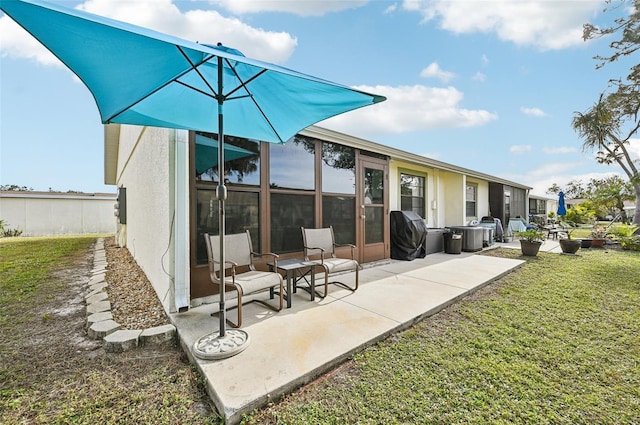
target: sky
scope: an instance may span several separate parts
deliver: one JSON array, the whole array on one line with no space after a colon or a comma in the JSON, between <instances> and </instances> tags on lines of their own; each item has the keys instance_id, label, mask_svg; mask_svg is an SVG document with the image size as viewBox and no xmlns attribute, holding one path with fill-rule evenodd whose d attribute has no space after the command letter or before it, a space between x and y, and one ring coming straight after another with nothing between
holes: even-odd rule
<instances>
[{"instance_id":1,"label":"sky","mask_svg":"<svg viewBox=\"0 0 640 425\"><path fill-rule=\"evenodd\" d=\"M611 79L626 77L632 64L630 58L598 68L593 56L610 54L609 39L583 41L581 28L586 22L607 26L621 11L603 13L606 3L594 0L540 0L536 1L434 0L427 1L343 0L90 0L85 2L56 0L52 2L150 28L189 40L233 47L252 57L355 88L386 96L387 101L317 123L327 128L533 187L532 194L553 197L545 192L553 183L563 186L572 180L587 181L620 172L618 167L597 164L594 152L582 152L582 141L570 126L573 115L593 107ZM116 193L115 186L104 184L103 127L92 95L74 74L7 16L0 13L0 185L16 185L42 190ZM634 140L628 150L640 158L640 140Z\"/></svg>"}]
</instances>

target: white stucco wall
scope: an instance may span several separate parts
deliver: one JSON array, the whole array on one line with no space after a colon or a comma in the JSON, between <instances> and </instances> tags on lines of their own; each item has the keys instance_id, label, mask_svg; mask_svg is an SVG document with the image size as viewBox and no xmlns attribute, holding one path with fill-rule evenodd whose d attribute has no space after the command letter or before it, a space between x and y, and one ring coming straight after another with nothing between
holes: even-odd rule
<instances>
[{"instance_id":1,"label":"white stucco wall","mask_svg":"<svg viewBox=\"0 0 640 425\"><path fill-rule=\"evenodd\" d=\"M445 171L441 171L440 175L442 183L442 199L440 206L444 205L444 222L441 227L456 226L465 225L465 208L464 204L465 194L465 175Z\"/></svg>"},{"instance_id":2,"label":"white stucco wall","mask_svg":"<svg viewBox=\"0 0 640 425\"><path fill-rule=\"evenodd\" d=\"M120 128L120 137L116 178L118 187L125 187L127 191L127 224L122 228L124 244L148 278L156 291L166 311L175 311L171 273L173 266L171 233L173 214L173 174L172 157L176 130L125 125Z\"/></svg>"},{"instance_id":3,"label":"white stucco wall","mask_svg":"<svg viewBox=\"0 0 640 425\"><path fill-rule=\"evenodd\" d=\"M428 227L438 227L441 220L440 216L445 208L439 208L438 198L439 194L438 187L439 175L438 171L430 167L418 166L404 161L391 160L389 169L390 195L390 210L399 210L401 202L400 185L400 174L405 173L425 177L425 219ZM433 202L436 201L435 208Z\"/></svg>"},{"instance_id":4,"label":"white stucco wall","mask_svg":"<svg viewBox=\"0 0 640 425\"><path fill-rule=\"evenodd\" d=\"M115 194L77 194L46 192L0 192L0 217L5 223L5 228L22 230L22 236L44 236L74 234L113 234L116 229L116 221L114 213Z\"/></svg>"},{"instance_id":5,"label":"white stucco wall","mask_svg":"<svg viewBox=\"0 0 640 425\"><path fill-rule=\"evenodd\" d=\"M487 181L479 180L480 179L467 178L465 182L477 185L477 217L475 217L478 221L484 216L488 216L490 208L489 205L489 185ZM468 217L464 217L468 222L472 218ZM466 197L466 190L465 195ZM466 207L465 212L466 214ZM466 198L465 201L466 204Z\"/></svg>"},{"instance_id":6,"label":"white stucco wall","mask_svg":"<svg viewBox=\"0 0 640 425\"><path fill-rule=\"evenodd\" d=\"M391 160L389 175L390 188L390 210L398 210L400 206L400 173L407 173L425 177L425 201L426 221L428 227L440 227L466 225L469 220L488 215L489 209L489 185L487 181L475 178L469 178L463 174L444 171L429 167L422 167L411 163L395 160ZM466 182L477 185L477 203L478 217L466 217Z\"/></svg>"}]
</instances>

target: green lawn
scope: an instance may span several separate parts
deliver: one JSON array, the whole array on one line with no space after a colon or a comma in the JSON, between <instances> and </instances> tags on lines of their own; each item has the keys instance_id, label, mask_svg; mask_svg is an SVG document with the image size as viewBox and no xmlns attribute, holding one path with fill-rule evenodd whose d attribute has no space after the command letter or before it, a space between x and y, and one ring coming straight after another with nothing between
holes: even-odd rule
<instances>
[{"instance_id":1,"label":"green lawn","mask_svg":"<svg viewBox=\"0 0 640 425\"><path fill-rule=\"evenodd\" d=\"M243 419L246 424L640 424L640 252L593 250L581 250L578 256L542 253L526 262L523 267L468 298L404 332L371 347L340 368L281 401ZM70 272L86 263L87 251L94 238L0 238L0 423L219 423L219 419L207 409L202 383L176 347L158 351L134 350L117 356L84 346L82 310L70 316L56 309L78 290L68 286ZM519 250L499 249L487 255L521 258ZM74 278L86 276L88 269L80 270ZM35 332L37 339L24 338Z\"/></svg>"},{"instance_id":2,"label":"green lawn","mask_svg":"<svg viewBox=\"0 0 640 425\"><path fill-rule=\"evenodd\" d=\"M281 403L245 419L245 424L271 423L286 424L452 424L636 424L640 423L640 253L585 250L578 256L541 253L519 270L478 294L357 356L348 367L287 398ZM502 250L497 255L519 257L519 250Z\"/></svg>"},{"instance_id":3,"label":"green lawn","mask_svg":"<svg viewBox=\"0 0 640 425\"><path fill-rule=\"evenodd\" d=\"M96 240L95 236L80 237L30 238L0 238L0 424L193 424L220 423L218 417L212 413L200 379L177 346L151 347L114 355L104 352L101 342L88 339L86 335L86 313L82 295L86 294L91 261L89 248Z\"/></svg>"},{"instance_id":4,"label":"green lawn","mask_svg":"<svg viewBox=\"0 0 640 425\"><path fill-rule=\"evenodd\" d=\"M23 303L28 302L33 303L37 291L55 270L65 267L87 254L89 246L96 240L96 236L77 237L76 236L51 238L43 237L23 238L19 237L5 238L0 238L0 324L5 322L9 318L14 320L23 315ZM41 298L46 298L46 293L43 293Z\"/></svg>"}]
</instances>

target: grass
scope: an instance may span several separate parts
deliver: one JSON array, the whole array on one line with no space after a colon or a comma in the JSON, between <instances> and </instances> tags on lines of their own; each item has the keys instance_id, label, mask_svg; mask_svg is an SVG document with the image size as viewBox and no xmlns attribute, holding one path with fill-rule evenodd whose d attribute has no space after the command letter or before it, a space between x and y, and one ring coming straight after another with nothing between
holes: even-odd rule
<instances>
[{"instance_id":1,"label":"grass","mask_svg":"<svg viewBox=\"0 0 640 425\"><path fill-rule=\"evenodd\" d=\"M608 230L609 232L614 233L617 228L622 224L618 222L601 221L596 223L593 225L581 225L573 230L571 232L571 237L575 239L582 238L590 238L593 229L601 227Z\"/></svg>"},{"instance_id":2,"label":"grass","mask_svg":"<svg viewBox=\"0 0 640 425\"><path fill-rule=\"evenodd\" d=\"M118 355L107 354L102 348L102 343L87 339L85 330L86 316L82 294L86 294L91 260L89 247L95 242L95 236L85 237L26 238L0 238L0 377L0 424L116 424L120 423L161 424L195 424L220 423L219 418L211 411L199 377L189 364L180 349L174 345L156 348L142 348Z\"/></svg>"},{"instance_id":3,"label":"grass","mask_svg":"<svg viewBox=\"0 0 640 425\"><path fill-rule=\"evenodd\" d=\"M317 424L427 424L431 423L500 424L640 424L640 255L636 253L593 250L574 256L542 253L528 261L524 267L470 298L358 355L342 370L287 398L281 403L246 418L244 423ZM522 258L519 250L500 250L496 255Z\"/></svg>"},{"instance_id":4,"label":"grass","mask_svg":"<svg viewBox=\"0 0 640 425\"><path fill-rule=\"evenodd\" d=\"M640 416L640 252L581 250L579 257L544 253L528 259L523 267L427 320L362 352L340 368L277 403L244 418L244 424L452 424L639 424ZM159 423L220 423L219 418L208 409L202 383L176 346L155 350L146 348L116 355L106 354L99 345L87 345L81 296L77 312L61 314L59 309L79 294L88 274L87 250L94 238L0 239L0 246L0 350L0 423L7 423ZM521 259L520 250L500 249L487 254Z\"/></svg>"},{"instance_id":5,"label":"grass","mask_svg":"<svg viewBox=\"0 0 640 425\"><path fill-rule=\"evenodd\" d=\"M86 237L59 237L54 239L42 237L32 238L0 238L0 323L5 323L10 316L14 320L21 315L22 305L26 302L31 303L39 301L34 299L38 290L51 274L58 268L68 266L81 257L86 256L89 247L95 240L94 236Z\"/></svg>"}]
</instances>

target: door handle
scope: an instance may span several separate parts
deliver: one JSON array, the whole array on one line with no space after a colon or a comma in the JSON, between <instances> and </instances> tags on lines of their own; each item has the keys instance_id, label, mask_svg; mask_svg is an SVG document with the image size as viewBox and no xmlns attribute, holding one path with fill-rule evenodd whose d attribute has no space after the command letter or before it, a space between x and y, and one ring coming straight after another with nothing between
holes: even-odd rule
<instances>
[{"instance_id":1,"label":"door handle","mask_svg":"<svg viewBox=\"0 0 640 425\"><path fill-rule=\"evenodd\" d=\"M366 215L361 215L361 217L363 220L366 219Z\"/></svg>"}]
</instances>

